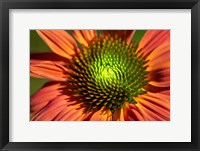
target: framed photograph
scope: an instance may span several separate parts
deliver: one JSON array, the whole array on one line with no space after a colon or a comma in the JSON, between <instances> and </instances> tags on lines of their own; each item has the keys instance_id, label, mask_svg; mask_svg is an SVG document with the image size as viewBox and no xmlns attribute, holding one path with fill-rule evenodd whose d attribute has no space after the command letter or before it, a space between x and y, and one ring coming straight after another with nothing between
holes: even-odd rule
<instances>
[{"instance_id":1,"label":"framed photograph","mask_svg":"<svg viewBox=\"0 0 200 151\"><path fill-rule=\"evenodd\" d=\"M1 123L1 151L12 150L81 150L134 150L147 151L151 150L180 151L184 150L193 151L200 151L200 113L199 92L199 54L200 2L196 0L165 0L155 1L135 0L81 1L59 0L1 0L0 7L1 11L0 26L1 24L0 56L1 64L0 68L1 82L0 117Z\"/></svg>"}]
</instances>

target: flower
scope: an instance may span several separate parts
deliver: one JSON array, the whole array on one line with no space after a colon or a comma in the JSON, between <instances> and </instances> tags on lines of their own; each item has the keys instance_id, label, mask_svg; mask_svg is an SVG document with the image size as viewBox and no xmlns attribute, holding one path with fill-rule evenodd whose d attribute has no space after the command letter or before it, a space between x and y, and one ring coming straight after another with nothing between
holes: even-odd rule
<instances>
[{"instance_id":1,"label":"flower","mask_svg":"<svg viewBox=\"0 0 200 151\"><path fill-rule=\"evenodd\" d=\"M31 97L30 110L31 108L31 120L36 121L101 121L170 121L170 30L147 30L138 45L134 41L135 30L102 31L101 33L94 30L73 30L71 34L63 30L36 30L39 35L49 47L53 51L50 53L35 53L31 54L30 68L31 76L39 78L46 78L50 80Z\"/></svg>"}]
</instances>

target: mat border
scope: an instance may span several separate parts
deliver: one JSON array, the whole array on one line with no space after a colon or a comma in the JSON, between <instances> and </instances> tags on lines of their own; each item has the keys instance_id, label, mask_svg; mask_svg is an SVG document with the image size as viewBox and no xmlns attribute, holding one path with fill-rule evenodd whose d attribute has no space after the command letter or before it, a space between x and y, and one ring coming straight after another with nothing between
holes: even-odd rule
<instances>
[{"instance_id":1,"label":"mat border","mask_svg":"<svg viewBox=\"0 0 200 151\"><path fill-rule=\"evenodd\" d=\"M120 150L149 151L153 150L166 151L200 151L200 110L200 105L199 100L200 94L198 91L200 84L199 79L200 71L199 67L200 63L200 55L199 51L200 45L200 0L94 0L96 1L88 0L20 0L0 0L0 33L2 33L0 37L0 84L1 82L0 89L0 149L3 151L19 151L34 150L38 151L51 150L64 150L77 151L90 150L94 151L107 150ZM191 137L192 135L191 142L167 142L163 143L157 142L140 142L132 143L120 142L122 143L114 142L89 142L85 143L77 142L68 142L64 143L60 142L48 143L41 143L9 142L9 9L191 9L191 52L192 50L191 75L192 78L191 83L191 90L192 94L191 98L192 102L192 108Z\"/></svg>"}]
</instances>

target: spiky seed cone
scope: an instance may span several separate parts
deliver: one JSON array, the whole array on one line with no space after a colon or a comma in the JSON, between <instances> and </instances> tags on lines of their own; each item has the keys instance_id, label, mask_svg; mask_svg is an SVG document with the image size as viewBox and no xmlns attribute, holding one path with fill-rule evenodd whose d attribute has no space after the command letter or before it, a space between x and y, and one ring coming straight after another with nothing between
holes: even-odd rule
<instances>
[{"instance_id":1,"label":"spiky seed cone","mask_svg":"<svg viewBox=\"0 0 200 151\"><path fill-rule=\"evenodd\" d=\"M83 102L87 107L87 109L92 110L100 109L104 107L111 110L113 113L117 109L119 109L123 106L124 102L136 103L134 98L139 95L145 93L145 90L142 88L148 83L147 78L148 71L147 73L146 68L147 68L146 63L148 62L136 53L136 46L134 42L128 45L125 41L120 38L116 36L115 38L108 36L93 40L90 44L88 48L84 48L72 59L72 63L70 67L70 73L71 77L68 82L71 86L72 91L73 95L79 97L79 100Z\"/></svg>"}]
</instances>

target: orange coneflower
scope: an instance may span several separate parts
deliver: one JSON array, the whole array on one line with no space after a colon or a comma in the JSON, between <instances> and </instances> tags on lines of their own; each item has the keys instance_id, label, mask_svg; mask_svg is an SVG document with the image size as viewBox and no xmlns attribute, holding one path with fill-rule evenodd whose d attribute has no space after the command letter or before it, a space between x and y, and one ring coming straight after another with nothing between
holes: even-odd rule
<instances>
[{"instance_id":1,"label":"orange coneflower","mask_svg":"<svg viewBox=\"0 0 200 151\"><path fill-rule=\"evenodd\" d=\"M128 121L158 121L162 120L166 121L170 121L170 34L169 30L148 30L137 45L133 38L135 30L105 31L98 33L94 30L75 30L70 34L63 30L38 30L37 32L54 53L41 53L31 54L30 70L31 76L39 78L46 78L52 81L47 83L31 97L31 120L44 121L78 121L82 120L109 121L113 120Z\"/></svg>"}]
</instances>

